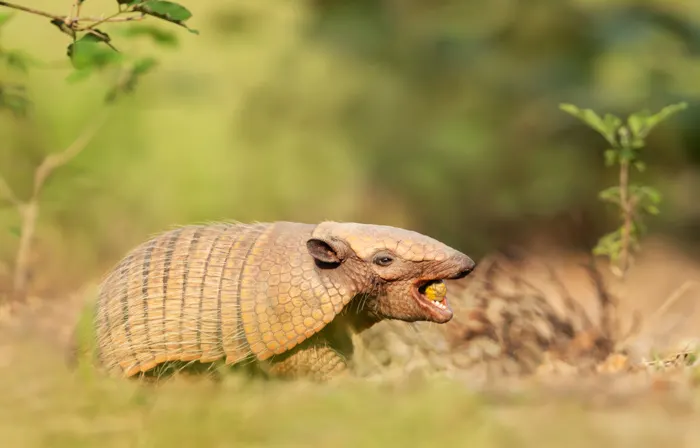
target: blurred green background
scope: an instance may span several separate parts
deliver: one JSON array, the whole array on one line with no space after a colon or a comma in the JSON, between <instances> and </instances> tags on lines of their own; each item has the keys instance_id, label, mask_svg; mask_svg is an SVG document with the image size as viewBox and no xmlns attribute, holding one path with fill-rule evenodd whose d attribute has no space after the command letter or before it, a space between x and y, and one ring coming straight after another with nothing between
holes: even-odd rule
<instances>
[{"instance_id":1,"label":"blurred green background","mask_svg":"<svg viewBox=\"0 0 700 448\"><path fill-rule=\"evenodd\" d=\"M326 219L381 223L411 228L431 235L475 257L510 244L539 241L588 250L603 233L614 228L616 216L597 199L597 192L615 182L616 172L603 166L604 139L558 108L562 101L624 116L644 107L655 111L672 102L687 101L691 107L653 130L643 154L650 169L635 180L653 182L664 195L661 215L650 222L652 231L678 239L691 249L700 234L700 136L697 101L700 89L700 2L657 0L494 0L489 2L394 0L241 1L181 1L195 15L189 24L202 33L198 36L166 23L150 22L177 35L180 48L156 48L151 41L120 39L121 23L103 27L125 53L157 56L161 62L79 157L51 177L42 199L42 213L32 265L34 290L45 294L75 287L100 275L132 246L153 233L181 224L228 219L244 221L290 220L312 222ZM43 18L19 13L0 33L1 46L25 51L44 64L24 76L0 67L0 80L26 82L34 106L28 120L17 119L4 110L0 116L0 172L22 198L30 193L32 171L47 153L65 148L99 109L107 86L100 77L76 84L65 82L70 69L65 53L69 40ZM17 245L17 214L9 207L0 209L0 274L9 275ZM64 15L69 11L71 1L16 0L22 4ZM89 0L84 11L96 15L116 9L113 1Z\"/></svg>"}]
</instances>

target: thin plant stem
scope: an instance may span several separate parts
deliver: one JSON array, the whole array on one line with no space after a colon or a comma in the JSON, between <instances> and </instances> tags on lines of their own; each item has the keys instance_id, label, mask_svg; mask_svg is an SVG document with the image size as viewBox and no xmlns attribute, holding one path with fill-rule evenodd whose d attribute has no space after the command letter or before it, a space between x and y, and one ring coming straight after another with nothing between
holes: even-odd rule
<instances>
[{"instance_id":1,"label":"thin plant stem","mask_svg":"<svg viewBox=\"0 0 700 448\"><path fill-rule=\"evenodd\" d=\"M94 28L106 22L109 22L115 19L119 16L125 12L121 10L119 10L119 11L113 14L95 22L85 27L82 27L78 29L81 30L89 30Z\"/></svg>"},{"instance_id":2,"label":"thin plant stem","mask_svg":"<svg viewBox=\"0 0 700 448\"><path fill-rule=\"evenodd\" d=\"M122 22L139 21L144 19L146 15L142 14L136 16L118 17L123 14L134 13L136 11L120 10L116 13L104 18L92 17L80 17L81 6L82 2L76 0L74 4L70 15L62 15L54 14L33 8L8 2L4 0L0 0L0 5L5 7L56 20L60 20L77 31L86 31L104 23L111 23ZM80 23L91 22L88 26L82 27L76 26Z\"/></svg>"},{"instance_id":3,"label":"thin plant stem","mask_svg":"<svg viewBox=\"0 0 700 448\"><path fill-rule=\"evenodd\" d=\"M104 125L108 118L109 108L101 110L91 123L87 125L76 139L65 149L58 153L48 155L35 171L32 194L28 200L24 201L19 200L5 181L0 176L0 191L11 204L15 206L20 216L21 223L20 228L20 239L15 261L15 268L13 282L13 294L16 299L25 298L29 274L30 256L40 212L40 195L47 179L55 170L68 163L83 151L94 137L99 129Z\"/></svg>"},{"instance_id":4,"label":"thin plant stem","mask_svg":"<svg viewBox=\"0 0 700 448\"><path fill-rule=\"evenodd\" d=\"M622 212L623 222L621 238L620 269L623 276L628 269L633 217L633 211L631 201L629 194L629 161L623 158L620 163L619 181L620 185L620 201Z\"/></svg>"},{"instance_id":5,"label":"thin plant stem","mask_svg":"<svg viewBox=\"0 0 700 448\"><path fill-rule=\"evenodd\" d=\"M61 20L64 20L65 17L60 15L56 15L32 8L20 5L15 4L2 0L0 0L0 6L4 6L10 8L49 18Z\"/></svg>"},{"instance_id":6,"label":"thin plant stem","mask_svg":"<svg viewBox=\"0 0 700 448\"><path fill-rule=\"evenodd\" d=\"M111 23L125 22L138 21L145 19L145 15L143 14L134 16L116 17L116 16L108 19L95 17L84 17L80 18L80 22L100 22L96 24L101 24L106 22ZM91 28L97 25L93 23L88 27ZM123 14L134 12L128 11Z\"/></svg>"}]
</instances>

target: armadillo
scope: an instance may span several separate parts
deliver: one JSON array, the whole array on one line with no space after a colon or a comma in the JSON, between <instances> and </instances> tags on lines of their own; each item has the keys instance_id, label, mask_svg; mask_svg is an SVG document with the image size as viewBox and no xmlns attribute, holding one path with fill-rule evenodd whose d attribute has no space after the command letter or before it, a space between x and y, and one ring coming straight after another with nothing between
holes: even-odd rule
<instances>
[{"instance_id":1,"label":"armadillo","mask_svg":"<svg viewBox=\"0 0 700 448\"><path fill-rule=\"evenodd\" d=\"M441 324L450 321L453 314L441 283L445 280L465 277L475 268L475 262L466 255L432 238L411 230L381 225L326 221L318 224L283 222L245 224L235 222L180 226L160 233L134 248L109 272L100 284L94 322L98 361L103 368L127 377L147 372L169 361L210 363L218 360L232 366L248 361L262 365L275 377L307 377L323 380L347 371L352 352L352 336L385 319L409 322L428 321Z\"/></svg>"}]
</instances>

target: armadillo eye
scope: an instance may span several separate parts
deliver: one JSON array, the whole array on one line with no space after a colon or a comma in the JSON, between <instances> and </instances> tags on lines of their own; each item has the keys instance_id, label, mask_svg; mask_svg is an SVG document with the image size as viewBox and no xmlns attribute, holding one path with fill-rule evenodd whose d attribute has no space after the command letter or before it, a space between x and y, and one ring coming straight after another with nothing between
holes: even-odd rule
<instances>
[{"instance_id":1,"label":"armadillo eye","mask_svg":"<svg viewBox=\"0 0 700 448\"><path fill-rule=\"evenodd\" d=\"M389 256L385 255L380 255L376 257L375 256L374 263L381 266L387 266L393 262L393 258Z\"/></svg>"}]
</instances>

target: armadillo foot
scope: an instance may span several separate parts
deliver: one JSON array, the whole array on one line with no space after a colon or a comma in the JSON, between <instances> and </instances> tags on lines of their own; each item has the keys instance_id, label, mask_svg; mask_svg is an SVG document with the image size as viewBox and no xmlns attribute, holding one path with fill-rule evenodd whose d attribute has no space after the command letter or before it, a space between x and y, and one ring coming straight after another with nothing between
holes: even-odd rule
<instances>
[{"instance_id":1,"label":"armadillo foot","mask_svg":"<svg viewBox=\"0 0 700 448\"><path fill-rule=\"evenodd\" d=\"M285 378L301 378L310 379L314 381L326 381L339 376L347 372L348 368L347 362L344 356L329 346L325 345L312 345L307 347L300 347L296 350L292 350L290 353L278 358L274 358L268 362L266 370L268 374L274 377Z\"/></svg>"}]
</instances>

